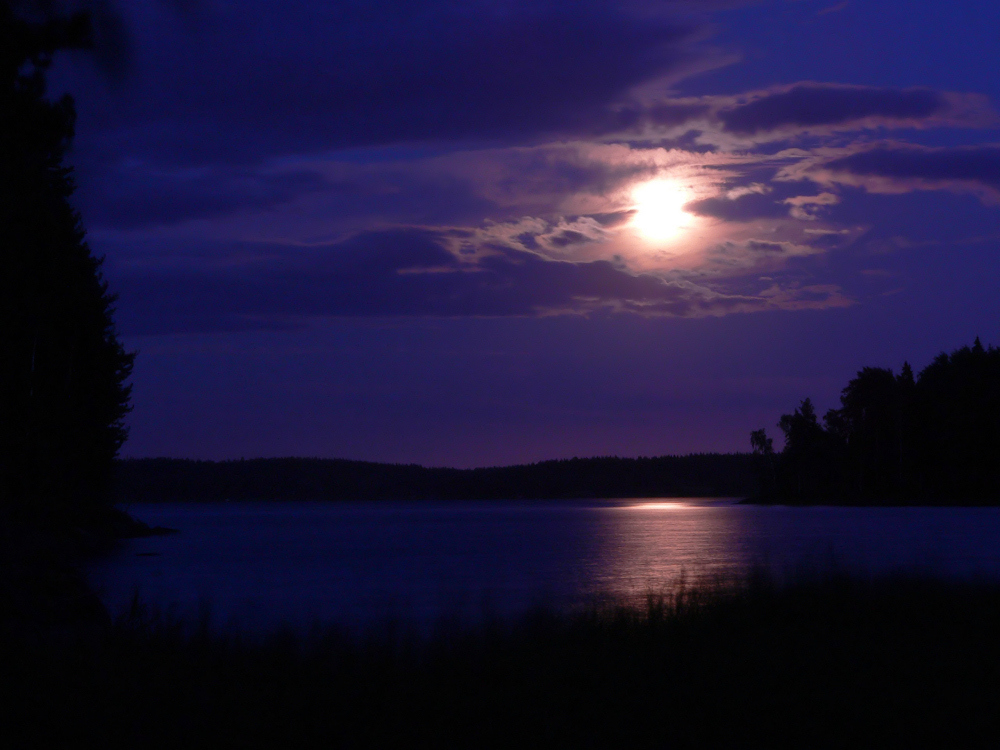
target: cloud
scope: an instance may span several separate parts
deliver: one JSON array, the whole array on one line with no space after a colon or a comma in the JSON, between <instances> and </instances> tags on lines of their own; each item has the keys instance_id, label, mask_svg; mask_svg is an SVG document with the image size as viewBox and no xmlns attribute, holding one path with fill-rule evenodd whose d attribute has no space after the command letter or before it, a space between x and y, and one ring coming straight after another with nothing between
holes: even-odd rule
<instances>
[{"instance_id":1,"label":"cloud","mask_svg":"<svg viewBox=\"0 0 1000 750\"><path fill-rule=\"evenodd\" d=\"M813 83L800 83L792 86L749 95L747 102L718 110L716 115L725 132L743 136L751 136L778 131L804 131L828 127L853 129L879 127L917 127L929 124L964 124L981 123L988 108L983 97L955 94L922 88L900 89Z\"/></svg>"},{"instance_id":2,"label":"cloud","mask_svg":"<svg viewBox=\"0 0 1000 750\"><path fill-rule=\"evenodd\" d=\"M706 119L713 109L709 103L701 101L675 101L665 100L642 104L630 103L610 108L604 117L595 118L591 130L593 135L654 129L673 128Z\"/></svg>"},{"instance_id":3,"label":"cloud","mask_svg":"<svg viewBox=\"0 0 1000 750\"><path fill-rule=\"evenodd\" d=\"M92 231L123 230L155 230L199 220L232 226L243 221L281 223L280 236L333 238L372 224L450 224L469 221L479 224L483 216L496 212L497 204L479 194L467 171L430 160L400 160L371 164L361 164L325 159L298 159L287 165L278 160L253 167L223 164L184 168L122 163L96 174L89 170L79 170L81 187L73 199Z\"/></svg>"},{"instance_id":4,"label":"cloud","mask_svg":"<svg viewBox=\"0 0 1000 750\"><path fill-rule=\"evenodd\" d=\"M710 217L729 222L746 222L758 219L778 219L790 217L798 220L815 221L824 207L835 205L840 202L839 196L829 192L823 192L817 195L789 195L789 189L802 187L777 184L778 192L774 187L761 183L754 183L729 189L725 194L690 202L684 209L697 215Z\"/></svg>"},{"instance_id":5,"label":"cloud","mask_svg":"<svg viewBox=\"0 0 1000 750\"><path fill-rule=\"evenodd\" d=\"M157 3L124 5L120 14L133 39L134 58L121 85L111 89L86 78L77 67L63 67L64 85L78 94L80 132L73 157L80 179L79 203L88 227L134 229L266 211L306 198L313 215L354 221L308 237L329 239L369 226L467 224L513 220L510 210L537 216L621 213L624 207L595 205L642 174L666 171L661 164L567 157L539 145L591 142L594 148L621 140L639 145L671 146L691 163L720 164L705 154L722 143L775 140L802 131L974 122L986 110L978 98L923 89L889 89L804 82L735 96L673 98L662 82L677 80L712 57L701 44L706 28L699 13L678 16L679 2L593 0L575 4L530 0L336 3L329 6L298 0L283 3L280 11L264 0L248 0L237 7L197 4L180 18ZM413 162L494 148L507 176L486 186L473 165L450 181L414 177ZM727 221L782 217L789 208L762 195L713 199L702 192L692 211ZM320 166L328 157L359 167L367 165L380 174L332 174ZM593 198L586 206L571 204L583 193Z\"/></svg>"},{"instance_id":6,"label":"cloud","mask_svg":"<svg viewBox=\"0 0 1000 750\"><path fill-rule=\"evenodd\" d=\"M424 316L533 316L557 314L586 314L600 310L641 314L692 317L777 306L773 296L717 292L682 278L668 279L649 273L634 273L612 260L573 262L545 259L533 253L506 246L492 245L469 257L461 253L465 232L403 229L364 233L339 243L312 247L280 245L231 245L229 262L219 262L223 254L217 250L210 262L124 268L115 271L114 286L120 290L119 315L124 332L134 334L297 327L319 317ZM761 243L751 251L774 256L789 252L787 243Z\"/></svg>"},{"instance_id":7,"label":"cloud","mask_svg":"<svg viewBox=\"0 0 1000 750\"><path fill-rule=\"evenodd\" d=\"M157 3L129 5L121 14L136 37L129 74L117 89L80 88L80 205L97 241L124 248L115 270L126 327L137 332L299 325L321 316L443 316L584 314L597 310L690 316L778 307L840 304L845 299L801 269L834 244L847 242L835 220L851 208L839 202L837 184L862 184L873 189L943 186L999 192L988 153L891 145L843 145L877 128L977 127L993 117L983 97L924 89L853 86L807 81L726 96L676 97L672 84L710 61L698 13L678 22L677 2L590 0L574 4L542 0L316 3L249 0L238 7L204 4L178 17L150 11ZM659 244L636 234L634 187L656 177L675 184L687 194L685 230ZM778 277L789 267L805 274L790 281ZM142 245L158 243L162 253L144 256ZM760 274L779 279L769 292Z\"/></svg>"},{"instance_id":8,"label":"cloud","mask_svg":"<svg viewBox=\"0 0 1000 750\"><path fill-rule=\"evenodd\" d=\"M92 227L112 227L126 229L171 224L188 220L209 218L237 211L266 209L291 200L300 195L330 188L329 184L316 172L287 170L279 172L222 166L215 168L176 170L131 170L126 167L115 171L99 181L91 182L81 194L80 207Z\"/></svg>"},{"instance_id":9,"label":"cloud","mask_svg":"<svg viewBox=\"0 0 1000 750\"><path fill-rule=\"evenodd\" d=\"M708 198L691 202L685 206L685 210L697 215L738 222L749 221L758 218L774 218L788 216L789 209L771 195L754 192L745 194L732 198L723 196Z\"/></svg>"},{"instance_id":10,"label":"cloud","mask_svg":"<svg viewBox=\"0 0 1000 750\"><path fill-rule=\"evenodd\" d=\"M335 151L354 163L400 161L483 146L526 145L620 129L637 115L629 110L629 94L637 85L682 77L702 57L703 13L649 0L592 0L571 4L535 0L400 2L396 0L326 4L292 0L278 7L266 0L248 0L235 6L199 2L181 14L166 11L162 3L120 4L119 18L133 49L121 79L114 87L74 56L57 57L51 88L73 92L80 118L72 160L78 171L84 220L105 226L134 227L213 217L234 210L267 208L324 186L306 174L291 178L280 162L324 157ZM705 109L703 105L664 102L642 115L666 124L684 120ZM560 176L549 169L548 178L568 184L592 178L569 170Z\"/></svg>"},{"instance_id":11,"label":"cloud","mask_svg":"<svg viewBox=\"0 0 1000 750\"><path fill-rule=\"evenodd\" d=\"M631 149L625 145L571 142L536 146L468 150L427 155L390 151L365 155L371 160L359 163L339 154L273 161L256 167L220 165L184 168L124 163L100 175L82 169L77 204L92 230L152 229L207 218L216 226L224 224L238 236L248 236L240 221L254 223L252 235L290 237L309 242L336 238L374 226L480 226L485 222L512 222L526 216L547 217L591 215L598 224L609 227L627 222L633 209L622 196L638 180L650 179L667 170L691 180L717 180L731 158L692 154L681 149Z\"/></svg>"},{"instance_id":12,"label":"cloud","mask_svg":"<svg viewBox=\"0 0 1000 750\"><path fill-rule=\"evenodd\" d=\"M298 0L282 3L280 13L267 0L249 0L231 8L211 6L197 12L200 21L181 23L145 5L126 9L136 52L128 78L112 92L63 65L64 83L78 94L82 119L88 123L88 148L108 159L136 152L165 163L188 165L208 162L249 163L275 156L407 142L436 142L460 140L517 142L554 134L590 132L615 115L612 109L636 85L681 75L697 57L701 26L656 3L597 0L570 4L530 0L482 3L439 0L417 3L377 0L364 3L319 4Z\"/></svg>"},{"instance_id":13,"label":"cloud","mask_svg":"<svg viewBox=\"0 0 1000 750\"><path fill-rule=\"evenodd\" d=\"M764 143L808 133L815 135L880 128L983 127L997 124L997 117L986 97L976 94L939 91L927 88L890 88L811 82L800 82L732 96L708 96L684 99L654 98L639 104L619 106L605 124L607 132L652 140L683 137L701 146L752 142Z\"/></svg>"},{"instance_id":14,"label":"cloud","mask_svg":"<svg viewBox=\"0 0 1000 750\"><path fill-rule=\"evenodd\" d=\"M809 196L794 196L786 199L782 202L792 207L789 212L792 217L807 221L815 221L822 207L835 205L840 202L839 196L827 192Z\"/></svg>"},{"instance_id":15,"label":"cloud","mask_svg":"<svg viewBox=\"0 0 1000 750\"><path fill-rule=\"evenodd\" d=\"M718 283L727 289L743 289L748 281L752 284L761 271L768 269L779 271L790 258L803 257L816 255L822 251L810 245L784 240L750 238L742 241L726 240L707 250L705 264L697 271L702 277L719 276ZM752 270L754 274L747 274Z\"/></svg>"},{"instance_id":16,"label":"cloud","mask_svg":"<svg viewBox=\"0 0 1000 750\"><path fill-rule=\"evenodd\" d=\"M843 0L845 1L821 9L816 12L816 16L821 16L842 11L849 6L848 0Z\"/></svg>"},{"instance_id":17,"label":"cloud","mask_svg":"<svg viewBox=\"0 0 1000 750\"><path fill-rule=\"evenodd\" d=\"M787 177L806 177L822 183L841 183L864 187L873 192L906 192L916 189L947 189L977 192L992 202L1000 201L1000 145L987 145L933 148L893 143L864 148L846 154L812 160L785 171Z\"/></svg>"},{"instance_id":18,"label":"cloud","mask_svg":"<svg viewBox=\"0 0 1000 750\"><path fill-rule=\"evenodd\" d=\"M118 227L97 232L97 247L112 258L107 274L122 295L119 307L124 330L135 333L295 326L323 316L527 316L588 313L598 310L654 315L699 316L773 308L792 298L760 295L760 284L742 286L741 277L778 273L787 262L820 252L789 210L811 211L831 202L821 196L802 196L802 185L767 185L776 168L752 156L574 142L542 146L468 151L384 164L353 164L337 160L299 159L269 170L227 167L165 171L160 191L171 185L180 207L165 204L155 216L128 204L129 185L123 185ZM687 205L688 212L723 219L719 222L696 221L695 228L662 247L651 246L635 234L632 185L666 173L702 197ZM185 190L224 175L231 189L196 210L211 221L167 222L185 209ZM435 207L447 215L427 221L402 218ZM225 218L210 213L236 206L245 194L256 199Z\"/></svg>"}]
</instances>

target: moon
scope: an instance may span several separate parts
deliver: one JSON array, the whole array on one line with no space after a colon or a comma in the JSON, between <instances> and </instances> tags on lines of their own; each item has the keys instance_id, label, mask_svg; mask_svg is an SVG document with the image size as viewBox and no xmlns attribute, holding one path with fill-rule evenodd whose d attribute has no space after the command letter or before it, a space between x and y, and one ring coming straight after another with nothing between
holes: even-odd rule
<instances>
[{"instance_id":1,"label":"moon","mask_svg":"<svg viewBox=\"0 0 1000 750\"><path fill-rule=\"evenodd\" d=\"M688 192L675 182L659 179L639 184L633 188L632 195L635 213L632 219L632 225L646 240L659 241L670 239L687 226L691 219L691 215L684 211L683 206L692 199Z\"/></svg>"}]
</instances>

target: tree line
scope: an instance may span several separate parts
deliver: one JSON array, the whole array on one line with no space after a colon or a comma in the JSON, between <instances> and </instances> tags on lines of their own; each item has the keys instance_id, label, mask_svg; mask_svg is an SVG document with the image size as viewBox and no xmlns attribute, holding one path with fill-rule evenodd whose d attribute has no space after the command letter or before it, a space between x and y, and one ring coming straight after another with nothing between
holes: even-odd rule
<instances>
[{"instance_id":1,"label":"tree line","mask_svg":"<svg viewBox=\"0 0 1000 750\"><path fill-rule=\"evenodd\" d=\"M161 501L335 500L549 499L684 496L747 496L755 487L754 455L747 453L627 458L609 457L556 460L513 466L468 469L429 468L413 464L394 464L319 458L266 458L215 462L161 458L120 460L115 466L114 499L122 503Z\"/></svg>"},{"instance_id":2,"label":"tree line","mask_svg":"<svg viewBox=\"0 0 1000 750\"><path fill-rule=\"evenodd\" d=\"M751 445L756 456L760 485L759 500L793 503L901 504L906 503L967 504L1000 504L1000 348L983 346L978 337L973 344L939 355L916 376L907 362L898 374L887 368L863 367L841 392L839 409L829 409L820 421L812 401L807 398L790 414L783 414L778 423L785 440L782 452L774 453L773 442L762 428L751 433Z\"/></svg>"}]
</instances>

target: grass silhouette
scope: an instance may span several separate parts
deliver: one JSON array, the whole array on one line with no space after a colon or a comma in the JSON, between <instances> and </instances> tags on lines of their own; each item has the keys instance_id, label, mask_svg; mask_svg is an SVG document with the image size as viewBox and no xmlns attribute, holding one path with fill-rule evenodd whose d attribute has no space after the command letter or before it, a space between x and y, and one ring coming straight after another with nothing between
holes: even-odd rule
<instances>
[{"instance_id":1,"label":"grass silhouette","mask_svg":"<svg viewBox=\"0 0 1000 750\"><path fill-rule=\"evenodd\" d=\"M329 628L303 636L288 631L259 636L159 616L136 604L117 621L39 640L13 622L5 625L0 653L3 663L0 730L5 746L206 747L383 747L425 744L441 747L507 747L526 744L567 747L729 747L753 745L811 747L921 743L973 746L991 741L998 731L1000 686L1000 586L990 582L948 582L902 575L873 579L832 575L780 585L763 575L715 585L683 586L647 598L644 604L610 603L567 614L540 608L513 622L493 620L472 628L443 627L429 636L391 625L360 637Z\"/></svg>"}]
</instances>

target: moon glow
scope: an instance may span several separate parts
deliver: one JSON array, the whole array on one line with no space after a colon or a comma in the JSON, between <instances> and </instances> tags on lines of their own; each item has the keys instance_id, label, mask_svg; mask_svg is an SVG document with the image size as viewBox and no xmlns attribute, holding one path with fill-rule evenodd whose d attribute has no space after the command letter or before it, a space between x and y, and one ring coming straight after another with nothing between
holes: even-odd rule
<instances>
[{"instance_id":1,"label":"moon glow","mask_svg":"<svg viewBox=\"0 0 1000 750\"><path fill-rule=\"evenodd\" d=\"M655 180L637 185L632 192L636 212L631 223L641 235L648 240L655 241L667 240L674 236L690 222L691 215L684 211L683 207L691 198L683 188L674 182L663 180Z\"/></svg>"}]
</instances>

